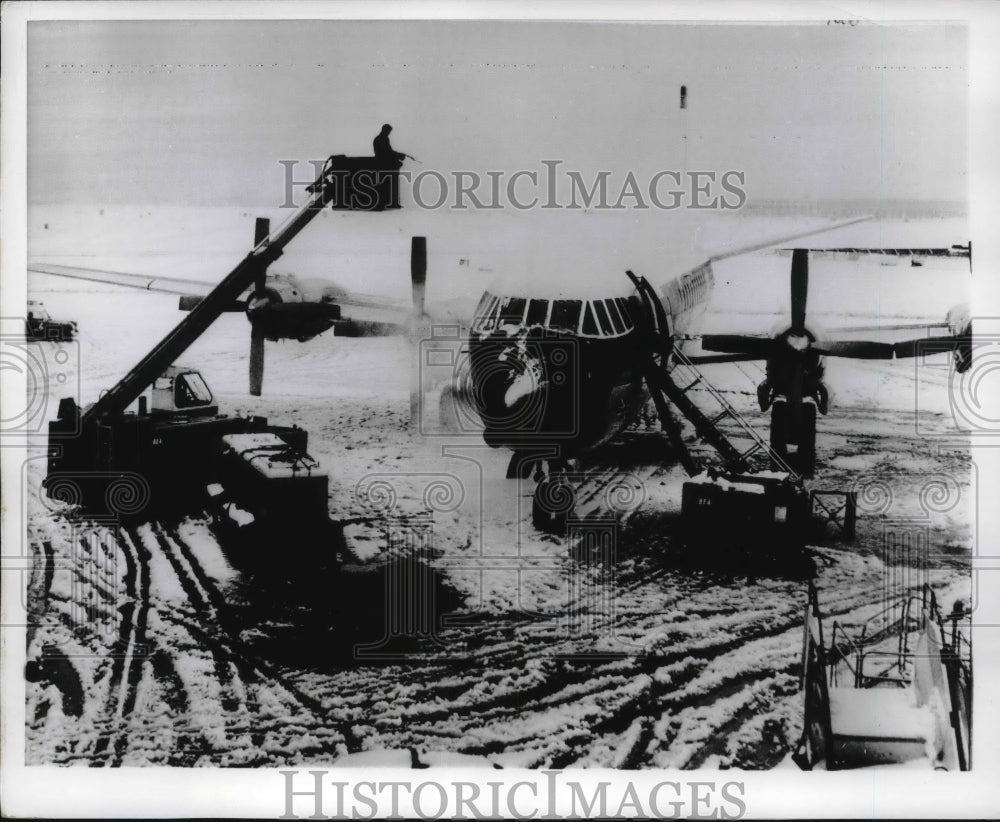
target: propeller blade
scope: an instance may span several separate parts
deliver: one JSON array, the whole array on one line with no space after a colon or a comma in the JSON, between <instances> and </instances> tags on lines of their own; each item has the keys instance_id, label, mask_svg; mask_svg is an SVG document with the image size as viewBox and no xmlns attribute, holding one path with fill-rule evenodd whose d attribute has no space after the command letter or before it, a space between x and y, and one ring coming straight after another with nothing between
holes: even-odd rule
<instances>
[{"instance_id":1,"label":"propeller blade","mask_svg":"<svg viewBox=\"0 0 1000 822\"><path fill-rule=\"evenodd\" d=\"M805 329L806 306L808 289L808 250L796 248L793 253L791 269L791 330L793 334L800 336L804 333Z\"/></svg>"},{"instance_id":2,"label":"propeller blade","mask_svg":"<svg viewBox=\"0 0 1000 822\"><path fill-rule=\"evenodd\" d=\"M298 302L286 303L285 302L268 304L254 310L254 316L264 318L270 315L275 316L285 315L289 317L301 318L305 320L320 319L339 319L341 314L339 306L327 303L307 302Z\"/></svg>"},{"instance_id":3,"label":"propeller blade","mask_svg":"<svg viewBox=\"0 0 1000 822\"><path fill-rule=\"evenodd\" d=\"M963 338L952 336L938 336L934 337L926 337L898 342L891 346L895 357L906 358L945 352L953 350L962 343Z\"/></svg>"},{"instance_id":4,"label":"propeller blade","mask_svg":"<svg viewBox=\"0 0 1000 822\"><path fill-rule=\"evenodd\" d=\"M255 326L251 332L251 340L249 370L249 385L250 394L254 396L261 396L264 365L264 353L265 337Z\"/></svg>"},{"instance_id":5,"label":"propeller blade","mask_svg":"<svg viewBox=\"0 0 1000 822\"><path fill-rule=\"evenodd\" d=\"M178 309L182 311L191 311L204 300L204 297L195 295L183 295L179 297ZM242 313L246 311L247 305L245 301L234 301L223 309L224 312L234 312Z\"/></svg>"},{"instance_id":6,"label":"propeller blade","mask_svg":"<svg viewBox=\"0 0 1000 822\"><path fill-rule=\"evenodd\" d=\"M893 359L894 348L892 344L860 340L858 341L828 341L813 345L813 350L822 355L847 358L864 359Z\"/></svg>"},{"instance_id":7,"label":"propeller blade","mask_svg":"<svg viewBox=\"0 0 1000 822\"><path fill-rule=\"evenodd\" d=\"M721 334L719 335L702 335L701 340L703 349L707 351L716 351L735 354L753 355L765 359L772 355L775 349L775 342L772 338L733 334L731 335Z\"/></svg>"},{"instance_id":8,"label":"propeller blade","mask_svg":"<svg viewBox=\"0 0 1000 822\"><path fill-rule=\"evenodd\" d=\"M948 327L948 322L932 323L928 322L924 323L911 323L885 324L879 324L863 326L841 326L825 329L829 333L846 333L880 331L917 330L926 330L932 328L944 328Z\"/></svg>"},{"instance_id":9,"label":"propeller blade","mask_svg":"<svg viewBox=\"0 0 1000 822\"><path fill-rule=\"evenodd\" d=\"M754 361L760 360L762 356L757 354L729 354L707 355L689 355L685 354L688 360L695 365L700 365L723 364Z\"/></svg>"},{"instance_id":10,"label":"propeller blade","mask_svg":"<svg viewBox=\"0 0 1000 822\"><path fill-rule=\"evenodd\" d=\"M414 317L419 318L424 316L425 302L427 257L426 242L426 237L420 236L413 236L411 242L411 279L413 299Z\"/></svg>"},{"instance_id":11,"label":"propeller blade","mask_svg":"<svg viewBox=\"0 0 1000 822\"><path fill-rule=\"evenodd\" d=\"M255 223L255 227L254 246L255 248L268 238L270 234L270 222L268 218L257 217ZM255 278L254 285L254 292L261 295L264 291L266 286L266 269L261 269Z\"/></svg>"}]
</instances>

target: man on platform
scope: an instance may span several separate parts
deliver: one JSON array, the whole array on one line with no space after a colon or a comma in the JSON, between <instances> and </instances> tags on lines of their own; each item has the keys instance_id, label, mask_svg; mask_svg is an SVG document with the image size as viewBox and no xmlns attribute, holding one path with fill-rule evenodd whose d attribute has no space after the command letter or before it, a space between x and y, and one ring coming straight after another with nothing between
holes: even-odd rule
<instances>
[{"instance_id":1,"label":"man on platform","mask_svg":"<svg viewBox=\"0 0 1000 822\"><path fill-rule=\"evenodd\" d=\"M384 124L380 133L373 139L373 148L375 157L384 161L394 161L401 165L402 161L408 156L404 153L396 152L390 144L389 135L393 127L389 124Z\"/></svg>"}]
</instances>

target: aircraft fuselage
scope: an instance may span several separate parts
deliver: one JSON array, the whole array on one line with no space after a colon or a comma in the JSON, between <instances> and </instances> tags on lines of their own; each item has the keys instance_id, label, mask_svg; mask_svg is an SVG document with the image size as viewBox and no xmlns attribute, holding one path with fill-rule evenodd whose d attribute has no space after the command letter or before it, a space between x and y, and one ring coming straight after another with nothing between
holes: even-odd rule
<instances>
[{"instance_id":1,"label":"aircraft fuselage","mask_svg":"<svg viewBox=\"0 0 1000 822\"><path fill-rule=\"evenodd\" d=\"M572 459L607 442L636 419L646 399L640 368L642 357L639 337L641 302L622 287L603 296L579 296L531 297L485 293L480 301L469 338L469 362L465 392L481 418L485 443L523 453L548 452L558 459ZM686 334L695 327L706 310L714 280L709 262L693 271L664 283L659 292L670 328L665 330L669 336Z\"/></svg>"}]
</instances>

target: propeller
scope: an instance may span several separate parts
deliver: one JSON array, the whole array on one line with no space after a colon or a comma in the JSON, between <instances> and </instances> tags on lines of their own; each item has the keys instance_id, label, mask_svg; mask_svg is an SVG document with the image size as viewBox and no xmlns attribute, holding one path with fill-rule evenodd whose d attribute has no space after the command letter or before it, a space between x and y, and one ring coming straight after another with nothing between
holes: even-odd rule
<instances>
[{"instance_id":1,"label":"propeller","mask_svg":"<svg viewBox=\"0 0 1000 822\"><path fill-rule=\"evenodd\" d=\"M801 337L805 333L805 321L808 290L808 250L798 248L793 251L790 286L791 298L791 333Z\"/></svg>"},{"instance_id":2,"label":"propeller","mask_svg":"<svg viewBox=\"0 0 1000 822\"><path fill-rule=\"evenodd\" d=\"M767 379L762 387L771 382L771 389L783 393L787 404L787 420L800 434L803 420L803 401L809 381L809 392L822 392L820 356L873 360L917 356L921 354L957 349L956 368L961 372L971 366L971 326L951 336L927 337L892 344L865 340L818 341L806 327L809 253L807 249L795 248L792 255L790 279L791 324L787 330L771 338L735 334L703 335L701 344L705 350L723 352L733 355L733 360L756 358L767 360ZM722 357L706 357L706 361L722 361Z\"/></svg>"},{"instance_id":3,"label":"propeller","mask_svg":"<svg viewBox=\"0 0 1000 822\"><path fill-rule=\"evenodd\" d=\"M775 338L754 337L745 335L705 335L702 339L703 349L742 355L754 355L780 365L778 369L788 376L784 386L790 418L797 425L801 422L804 383L806 376L806 355L811 349L817 354L837 352L839 356L871 356L876 353L876 343L851 343L845 346L835 343L822 347L816 344L806 327L808 291L808 249L797 248L793 252L790 276L790 292L791 324L787 331ZM887 346L888 357L892 357L892 346ZM886 354L878 348L878 354Z\"/></svg>"},{"instance_id":4,"label":"propeller","mask_svg":"<svg viewBox=\"0 0 1000 822\"><path fill-rule=\"evenodd\" d=\"M706 335L702 336L702 345L705 350L755 356L765 359L780 357L791 351L801 352L807 350L812 343L805 326L808 289L808 251L804 249L795 249L793 253L790 282L791 324L787 332L776 338L733 334Z\"/></svg>"},{"instance_id":5,"label":"propeller","mask_svg":"<svg viewBox=\"0 0 1000 822\"><path fill-rule=\"evenodd\" d=\"M861 340L819 341L812 340L806 328L808 285L808 249L797 248L793 250L790 283L791 324L787 332L776 338L759 337L735 334L704 335L701 342L705 350L722 352L764 359L779 358L788 355L790 351L804 352L810 350L819 355L858 359L891 359L895 356L915 356L907 352L920 341L911 341L893 344ZM797 376L800 370L795 367L794 371Z\"/></svg>"},{"instance_id":6,"label":"propeller","mask_svg":"<svg viewBox=\"0 0 1000 822\"><path fill-rule=\"evenodd\" d=\"M364 321L352 321L341 316L336 292L325 291L321 302L308 299L284 301L277 286L269 287L266 270L259 270L255 276L252 290L246 302L246 309L251 322L251 339L249 364L249 390L251 395L258 396L262 394L266 339L296 338L303 342L339 322L349 335L352 326L360 330L359 336L380 336L397 333L405 328L394 323L370 323L378 329L365 328ZM426 237L413 237L411 247L411 274L413 301L413 311L409 324L410 335L416 351L416 339L423 334L422 322L425 318L426 262ZM258 218L255 229L255 246L265 241L269 234L269 221L265 218Z\"/></svg>"},{"instance_id":7,"label":"propeller","mask_svg":"<svg viewBox=\"0 0 1000 822\"><path fill-rule=\"evenodd\" d=\"M949 310L944 323L952 333L947 336L926 337L894 343L885 343L866 340L818 340L806 327L809 249L795 248L792 254L790 284L791 323L787 330L771 338L734 334L702 335L702 346L705 351L723 352L717 356L697 357L698 362L733 362L759 358L767 361L766 378L758 387L758 396L762 409L766 409L777 395L785 395L785 414L777 415L778 405L772 412L772 443L781 452L792 434L797 438L800 471L812 474L815 433L812 422L803 427L803 400L807 395L814 398L821 413L826 413L828 392L822 382L823 369L819 357L830 356L851 359L886 360L953 350L956 371L962 374L971 368L973 359L972 330L967 308L962 304ZM900 325L849 329L854 331L901 330Z\"/></svg>"}]
</instances>

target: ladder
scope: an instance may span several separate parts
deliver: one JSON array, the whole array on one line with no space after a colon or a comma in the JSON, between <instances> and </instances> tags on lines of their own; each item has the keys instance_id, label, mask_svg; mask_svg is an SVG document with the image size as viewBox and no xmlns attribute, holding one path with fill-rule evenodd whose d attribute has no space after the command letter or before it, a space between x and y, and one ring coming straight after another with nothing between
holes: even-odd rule
<instances>
[{"instance_id":1,"label":"ladder","mask_svg":"<svg viewBox=\"0 0 1000 822\"><path fill-rule=\"evenodd\" d=\"M797 482L801 477L788 463L752 425L703 374L676 345L671 356L672 369L665 376L665 392L672 402L694 426L698 436L716 449L730 470L745 470L750 466L749 459L753 454L762 453L769 457L771 465L788 474ZM721 409L713 416L708 418L686 394L697 386L706 391ZM752 444L741 452L717 426L726 419L732 420ZM673 378L674 374L680 376L685 387L681 388Z\"/></svg>"},{"instance_id":2,"label":"ladder","mask_svg":"<svg viewBox=\"0 0 1000 822\"><path fill-rule=\"evenodd\" d=\"M774 467L786 473L797 484L802 479L754 428L704 376L672 339L667 337L669 326L662 304L646 278L626 271L638 291L640 300L645 305L643 331L647 338L648 353L643 372L663 427L678 451L685 470L692 476L698 473L698 468L681 437L680 426L664 401L664 395L693 425L698 437L714 448L719 454L727 471L735 473L745 472L751 468L749 457L758 452L766 453ZM686 395L699 385L719 404L720 411L710 418ZM742 452L718 426L726 418L735 422L753 444ZM686 384L683 388L675 382L674 375L681 376Z\"/></svg>"}]
</instances>

